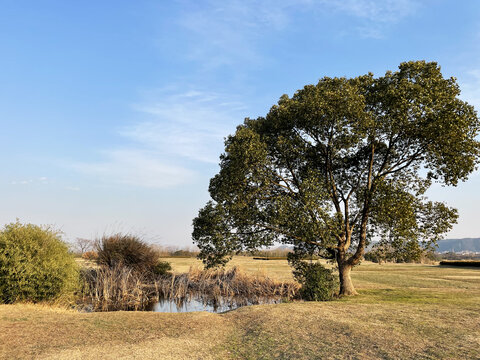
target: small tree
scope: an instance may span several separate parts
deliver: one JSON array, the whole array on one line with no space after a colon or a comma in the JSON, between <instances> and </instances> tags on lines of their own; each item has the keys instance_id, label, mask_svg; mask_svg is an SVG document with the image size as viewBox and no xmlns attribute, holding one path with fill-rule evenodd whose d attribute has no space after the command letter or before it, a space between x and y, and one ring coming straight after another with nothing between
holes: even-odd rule
<instances>
[{"instance_id":1,"label":"small tree","mask_svg":"<svg viewBox=\"0 0 480 360\"><path fill-rule=\"evenodd\" d=\"M200 258L209 266L225 263L234 252L250 250L280 242L293 245L295 252L316 254L336 262L338 266L341 295L356 294L350 275L351 269L361 261L366 247L372 237L376 236L389 243L403 244L408 239L417 243L433 244L447 232L456 221L458 212L442 203L428 201L424 194L433 181L455 186L474 170L479 159L480 145L476 138L480 128L480 122L473 107L458 98L460 91L454 78L444 78L435 62L415 61L400 64L399 70L377 78L370 74L353 78L323 78L315 85L308 85L290 97L283 95L264 118L247 119L225 143L225 154L221 155L220 171L210 182L209 192L212 198L194 220L193 239L200 249Z\"/></svg>"},{"instance_id":2,"label":"small tree","mask_svg":"<svg viewBox=\"0 0 480 360\"><path fill-rule=\"evenodd\" d=\"M82 255L87 252L92 251L96 243L92 240L83 238L76 238L74 244L73 244L75 251Z\"/></svg>"}]
</instances>

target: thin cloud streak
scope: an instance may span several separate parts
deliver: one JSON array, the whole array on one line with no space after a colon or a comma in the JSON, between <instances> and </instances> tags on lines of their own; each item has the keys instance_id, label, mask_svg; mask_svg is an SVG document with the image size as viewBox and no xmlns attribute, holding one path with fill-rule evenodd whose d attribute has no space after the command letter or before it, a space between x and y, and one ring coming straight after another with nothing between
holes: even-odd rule
<instances>
[{"instance_id":1,"label":"thin cloud streak","mask_svg":"<svg viewBox=\"0 0 480 360\"><path fill-rule=\"evenodd\" d=\"M382 38L389 27L414 14L421 6L421 1L405 0L289 0L263 1L237 0L233 1L209 0L200 8L195 2L189 1L183 2L185 10L181 15L178 21L179 25L191 33L191 41L187 53L188 58L201 62L207 71L222 66L228 66L263 63L265 60L259 48L260 40L271 34L277 33L293 25L295 13L323 14L334 12L342 13L355 19L350 29L342 29L341 33L354 34L366 38Z\"/></svg>"},{"instance_id":2,"label":"thin cloud streak","mask_svg":"<svg viewBox=\"0 0 480 360\"><path fill-rule=\"evenodd\" d=\"M39 177L34 179L14 180L10 181L10 185L21 185L40 184L48 184L48 180L50 180L46 177Z\"/></svg>"},{"instance_id":3,"label":"thin cloud streak","mask_svg":"<svg viewBox=\"0 0 480 360\"><path fill-rule=\"evenodd\" d=\"M160 91L155 94L161 101L137 104L133 107L141 116L148 119L120 129L118 134L131 143L119 149L107 149L101 152L103 160L98 162L73 164L73 169L87 175L94 176L104 182L151 188L168 188L193 182L198 177L194 167L199 164L217 164L222 151L224 138L235 130L235 126L240 122L243 105L227 96L209 92L192 90L167 96Z\"/></svg>"},{"instance_id":4,"label":"thin cloud streak","mask_svg":"<svg viewBox=\"0 0 480 360\"><path fill-rule=\"evenodd\" d=\"M85 174L97 177L100 181L150 188L168 188L190 182L195 176L194 172L180 166L171 165L167 164L155 154L135 149L116 149L104 152L105 161L94 163L78 163L73 165L74 169Z\"/></svg>"},{"instance_id":5,"label":"thin cloud streak","mask_svg":"<svg viewBox=\"0 0 480 360\"><path fill-rule=\"evenodd\" d=\"M404 0L383 0L379 1L371 0L321 0L314 3L319 3L336 11L343 12L349 15L368 20L368 21L376 23L395 23L408 16L413 15L420 5L420 1Z\"/></svg>"},{"instance_id":6,"label":"thin cloud streak","mask_svg":"<svg viewBox=\"0 0 480 360\"><path fill-rule=\"evenodd\" d=\"M120 133L140 145L155 152L162 154L190 160L214 164L218 163L219 155L223 148L223 138L235 130L235 125L241 122L242 114L245 109L241 102L235 101L228 96L195 90L163 97L162 101L146 104L135 105L135 109L148 116L150 120L138 123L132 126L123 129Z\"/></svg>"}]
</instances>

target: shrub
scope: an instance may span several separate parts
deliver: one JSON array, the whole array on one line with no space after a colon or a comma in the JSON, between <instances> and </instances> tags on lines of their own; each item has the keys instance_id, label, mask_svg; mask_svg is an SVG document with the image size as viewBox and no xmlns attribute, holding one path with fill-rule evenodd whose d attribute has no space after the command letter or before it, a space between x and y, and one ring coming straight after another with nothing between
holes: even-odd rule
<instances>
[{"instance_id":1,"label":"shrub","mask_svg":"<svg viewBox=\"0 0 480 360\"><path fill-rule=\"evenodd\" d=\"M318 262L314 263L309 263L302 261L298 261L293 264L294 268L293 274L295 278L301 285L300 294L303 299L309 301L325 301L332 300L338 287L337 281L331 270L326 268Z\"/></svg>"},{"instance_id":2,"label":"shrub","mask_svg":"<svg viewBox=\"0 0 480 360\"><path fill-rule=\"evenodd\" d=\"M172 269L171 265L169 262L165 261L159 261L154 268L153 272L154 272L155 275L165 275L169 273Z\"/></svg>"},{"instance_id":3,"label":"shrub","mask_svg":"<svg viewBox=\"0 0 480 360\"><path fill-rule=\"evenodd\" d=\"M159 261L159 254L150 246L137 237L132 235L115 234L110 236L105 236L96 243L96 248L98 256L97 262L102 265L112 268L118 266L122 266L127 267L136 271L154 273Z\"/></svg>"},{"instance_id":4,"label":"shrub","mask_svg":"<svg viewBox=\"0 0 480 360\"><path fill-rule=\"evenodd\" d=\"M7 225L0 232L0 302L11 303L18 301L37 301L54 299L73 292L78 284L78 268L73 257L68 251L68 247L61 239L59 233L47 227L42 227L31 224L22 224L18 221Z\"/></svg>"}]
</instances>

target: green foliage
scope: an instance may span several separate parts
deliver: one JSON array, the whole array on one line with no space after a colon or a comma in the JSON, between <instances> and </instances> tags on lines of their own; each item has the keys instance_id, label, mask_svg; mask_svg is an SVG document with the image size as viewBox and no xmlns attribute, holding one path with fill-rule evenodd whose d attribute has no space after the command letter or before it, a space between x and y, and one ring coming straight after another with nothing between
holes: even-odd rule
<instances>
[{"instance_id":1,"label":"green foliage","mask_svg":"<svg viewBox=\"0 0 480 360\"><path fill-rule=\"evenodd\" d=\"M293 245L295 251L314 254L337 261L340 270L348 274L351 268L359 263L370 240L376 237L398 249L418 243L424 248L431 247L457 222L457 211L441 203L428 201L425 194L433 181L453 186L465 180L479 162L480 144L476 139L480 129L480 121L473 107L458 98L460 91L454 78L444 78L435 62L413 61L400 64L398 71L376 78L371 74L350 78L323 78L315 85L308 85L291 96L283 95L264 118L248 119L225 141L225 153L221 155L220 172L211 179L209 190L211 199L194 220L193 239L200 249L200 257L208 267L226 263L232 254L272 245L276 242ZM354 293L353 286L341 283L341 292ZM341 282L350 281L346 275Z\"/></svg>"},{"instance_id":2,"label":"green foliage","mask_svg":"<svg viewBox=\"0 0 480 360\"><path fill-rule=\"evenodd\" d=\"M13 303L17 301L38 301L55 299L63 295L67 295L73 292L78 284L78 269L74 259L68 251L68 247L61 239L59 233L47 227L42 227L31 224L22 224L19 221L6 225L0 233L0 303Z\"/></svg>"},{"instance_id":3,"label":"green foliage","mask_svg":"<svg viewBox=\"0 0 480 360\"><path fill-rule=\"evenodd\" d=\"M98 256L97 261L100 264L112 268L119 266L124 266L140 272L154 273L159 263L159 254L150 246L136 236L132 235L114 234L114 235L102 237L96 244L96 248Z\"/></svg>"},{"instance_id":4,"label":"green foliage","mask_svg":"<svg viewBox=\"0 0 480 360\"><path fill-rule=\"evenodd\" d=\"M383 262L392 261L391 252L390 247L386 246L378 245L376 245L369 251L365 253L364 258L367 261L369 261L382 264L381 263Z\"/></svg>"},{"instance_id":5,"label":"green foliage","mask_svg":"<svg viewBox=\"0 0 480 360\"><path fill-rule=\"evenodd\" d=\"M293 274L295 278L301 285L300 294L303 299L309 301L326 301L331 300L335 297L335 292L338 288L338 283L331 270L326 268L318 262L310 263L303 261L294 262L294 267Z\"/></svg>"},{"instance_id":6,"label":"green foliage","mask_svg":"<svg viewBox=\"0 0 480 360\"><path fill-rule=\"evenodd\" d=\"M165 261L159 261L155 266L153 272L157 275L165 275L169 273L172 269L171 265L169 262Z\"/></svg>"},{"instance_id":7,"label":"green foliage","mask_svg":"<svg viewBox=\"0 0 480 360\"><path fill-rule=\"evenodd\" d=\"M230 237L230 228L225 222L227 217L224 211L223 207L210 201L204 208L199 211L199 216L193 220L193 226L194 228L192 236L201 246L201 251L198 256L204 263L207 268L212 268L220 265L224 265L231 259L232 253L235 249L240 250L241 248L235 238Z\"/></svg>"}]
</instances>

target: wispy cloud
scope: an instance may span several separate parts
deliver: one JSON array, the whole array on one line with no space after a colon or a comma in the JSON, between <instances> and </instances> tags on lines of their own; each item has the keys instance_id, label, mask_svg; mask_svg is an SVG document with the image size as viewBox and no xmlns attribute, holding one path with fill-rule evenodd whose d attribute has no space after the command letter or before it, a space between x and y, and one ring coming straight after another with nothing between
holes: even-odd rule
<instances>
[{"instance_id":1,"label":"wispy cloud","mask_svg":"<svg viewBox=\"0 0 480 360\"><path fill-rule=\"evenodd\" d=\"M152 188L165 188L192 182L196 176L195 168L197 164L207 163L212 164L218 163L219 156L223 149L223 138L233 131L242 118L240 114L244 108L240 102L219 94L194 90L166 95L165 90L156 92L155 97L162 99L161 101L150 101L134 105L134 109L146 120L121 128L117 134L129 143L120 148L106 149L100 153L103 160L91 163L78 163L73 165L75 170L98 178L105 182L112 182ZM172 87L167 92L172 93Z\"/></svg>"},{"instance_id":2,"label":"wispy cloud","mask_svg":"<svg viewBox=\"0 0 480 360\"><path fill-rule=\"evenodd\" d=\"M413 15L418 11L421 6L421 1L407 0L319 0L314 2L321 5L324 11L331 11L340 15L346 15L356 20L352 25L351 29L346 31L346 33L359 35L361 37L379 39L384 37L388 29L393 25L401 21L405 18Z\"/></svg>"},{"instance_id":3,"label":"wispy cloud","mask_svg":"<svg viewBox=\"0 0 480 360\"><path fill-rule=\"evenodd\" d=\"M214 68L225 65L241 64L245 62L254 63L262 61L262 55L256 50L257 42L267 31L283 29L289 23L289 17L283 2L238 0L229 1L211 0L199 6L194 1L184 1L185 10L178 21L179 25L190 32L191 40L188 56L194 60L200 60L206 68Z\"/></svg>"},{"instance_id":4,"label":"wispy cloud","mask_svg":"<svg viewBox=\"0 0 480 360\"><path fill-rule=\"evenodd\" d=\"M313 3L321 4L336 11L341 12L376 23L395 23L408 16L413 15L420 5L420 1L406 0L320 0L318 1L313 1Z\"/></svg>"},{"instance_id":5,"label":"wispy cloud","mask_svg":"<svg viewBox=\"0 0 480 360\"><path fill-rule=\"evenodd\" d=\"M148 116L150 119L122 129L121 134L148 149L164 155L184 158L192 160L210 163L216 163L223 146L223 138L235 129L235 125L242 121L241 113L245 108L241 102L233 100L229 97L214 93L194 90L165 96L158 96L163 100L144 104L135 105L136 110Z\"/></svg>"},{"instance_id":6,"label":"wispy cloud","mask_svg":"<svg viewBox=\"0 0 480 360\"><path fill-rule=\"evenodd\" d=\"M130 148L132 149L117 149L104 151L104 160L93 163L77 163L73 165L74 169L80 172L97 177L100 181L108 183L115 183L152 188L167 188L184 183L189 182L194 175L193 172L183 167L167 164L160 158L156 154Z\"/></svg>"},{"instance_id":7,"label":"wispy cloud","mask_svg":"<svg viewBox=\"0 0 480 360\"><path fill-rule=\"evenodd\" d=\"M39 178L26 179L18 180L14 180L10 181L10 184L13 185L20 185L39 184L48 184L48 178L46 177L37 177Z\"/></svg>"},{"instance_id":8,"label":"wispy cloud","mask_svg":"<svg viewBox=\"0 0 480 360\"><path fill-rule=\"evenodd\" d=\"M189 48L189 58L201 61L206 68L214 68L218 66L261 62L263 54L259 49L261 42L270 34L274 34L279 31L298 26L297 21L306 22L305 14L323 14L327 13L338 16L347 16L355 20L351 25L351 29L342 29L342 33L346 33L375 38L382 37L388 27L415 13L421 5L421 1L407 0L268 0L261 1L245 0L225 1L221 0L210 0L199 5L192 1L183 1L184 10L179 19L179 25L191 33L191 41ZM321 21L317 22L314 16L309 18L312 23L312 30L321 25Z\"/></svg>"}]
</instances>

